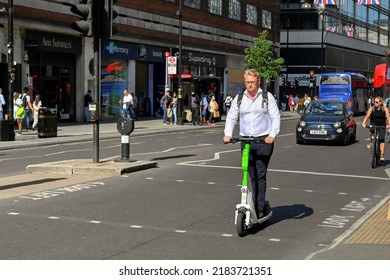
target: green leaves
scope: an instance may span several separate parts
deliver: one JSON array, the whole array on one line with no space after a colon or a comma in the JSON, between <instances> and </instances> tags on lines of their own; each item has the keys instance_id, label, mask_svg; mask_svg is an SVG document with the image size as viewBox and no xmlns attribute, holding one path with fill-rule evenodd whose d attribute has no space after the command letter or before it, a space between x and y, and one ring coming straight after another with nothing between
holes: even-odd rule
<instances>
[{"instance_id":1,"label":"green leaves","mask_svg":"<svg viewBox=\"0 0 390 280\"><path fill-rule=\"evenodd\" d=\"M244 49L245 55L245 68L252 68L258 70L263 78L270 78L278 76L282 66L284 63L284 59L280 57L274 59L273 47L273 43L267 39L268 31L265 30L259 33L259 37L254 40L254 44L252 47Z\"/></svg>"}]
</instances>

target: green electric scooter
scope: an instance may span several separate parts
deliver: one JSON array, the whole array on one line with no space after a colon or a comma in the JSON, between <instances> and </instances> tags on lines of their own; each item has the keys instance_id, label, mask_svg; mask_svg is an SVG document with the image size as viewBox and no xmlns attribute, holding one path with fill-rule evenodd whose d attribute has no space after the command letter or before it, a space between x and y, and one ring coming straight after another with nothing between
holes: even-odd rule
<instances>
[{"instance_id":1,"label":"green electric scooter","mask_svg":"<svg viewBox=\"0 0 390 280\"><path fill-rule=\"evenodd\" d=\"M231 143L242 142L246 143L242 152L242 167L243 173L241 191L241 203L236 205L235 218L235 222L237 233L240 237L247 235L249 229L256 224L261 224L266 222L272 215L272 210L265 216L259 219L257 217L255 206L253 202L252 195L252 189L248 186L249 170L250 143L253 142L259 141L259 139L254 137L241 137L237 138L232 138Z\"/></svg>"}]
</instances>

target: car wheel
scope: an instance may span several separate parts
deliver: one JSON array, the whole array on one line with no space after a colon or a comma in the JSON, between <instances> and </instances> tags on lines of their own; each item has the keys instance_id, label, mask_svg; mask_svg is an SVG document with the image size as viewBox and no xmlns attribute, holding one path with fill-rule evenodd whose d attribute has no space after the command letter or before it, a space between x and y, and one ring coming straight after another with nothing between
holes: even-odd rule
<instances>
[{"instance_id":1,"label":"car wheel","mask_svg":"<svg viewBox=\"0 0 390 280\"><path fill-rule=\"evenodd\" d=\"M352 135L349 140L349 143L352 144L356 142L356 131L355 129Z\"/></svg>"},{"instance_id":2,"label":"car wheel","mask_svg":"<svg viewBox=\"0 0 390 280\"><path fill-rule=\"evenodd\" d=\"M344 146L348 145L349 141L349 138L347 133L342 139L341 141L341 145L345 145Z\"/></svg>"}]
</instances>

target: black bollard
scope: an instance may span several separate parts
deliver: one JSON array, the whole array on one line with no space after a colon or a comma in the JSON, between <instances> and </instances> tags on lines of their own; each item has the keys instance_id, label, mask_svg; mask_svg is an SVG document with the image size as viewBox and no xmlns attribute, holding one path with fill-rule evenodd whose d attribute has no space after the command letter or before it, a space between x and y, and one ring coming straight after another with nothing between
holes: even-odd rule
<instances>
[{"instance_id":1,"label":"black bollard","mask_svg":"<svg viewBox=\"0 0 390 280\"><path fill-rule=\"evenodd\" d=\"M130 134L133 132L134 128L134 120L128 118L122 117L118 119L117 124L117 129L120 134L121 132L121 159L115 161L119 162L133 162L136 160L131 160L130 157Z\"/></svg>"}]
</instances>

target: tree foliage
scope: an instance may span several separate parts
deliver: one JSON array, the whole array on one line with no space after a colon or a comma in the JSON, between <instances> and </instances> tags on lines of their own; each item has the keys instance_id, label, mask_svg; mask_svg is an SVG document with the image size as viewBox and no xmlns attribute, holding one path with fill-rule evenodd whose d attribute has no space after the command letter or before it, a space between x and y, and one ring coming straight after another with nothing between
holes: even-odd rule
<instances>
[{"instance_id":1,"label":"tree foliage","mask_svg":"<svg viewBox=\"0 0 390 280\"><path fill-rule=\"evenodd\" d=\"M252 47L244 49L245 55L245 68L255 69L260 72L263 78L274 78L278 76L282 66L284 63L284 59L280 57L274 59L273 46L271 41L267 40L268 32L265 30L259 33L259 37L254 40L254 44Z\"/></svg>"}]
</instances>

